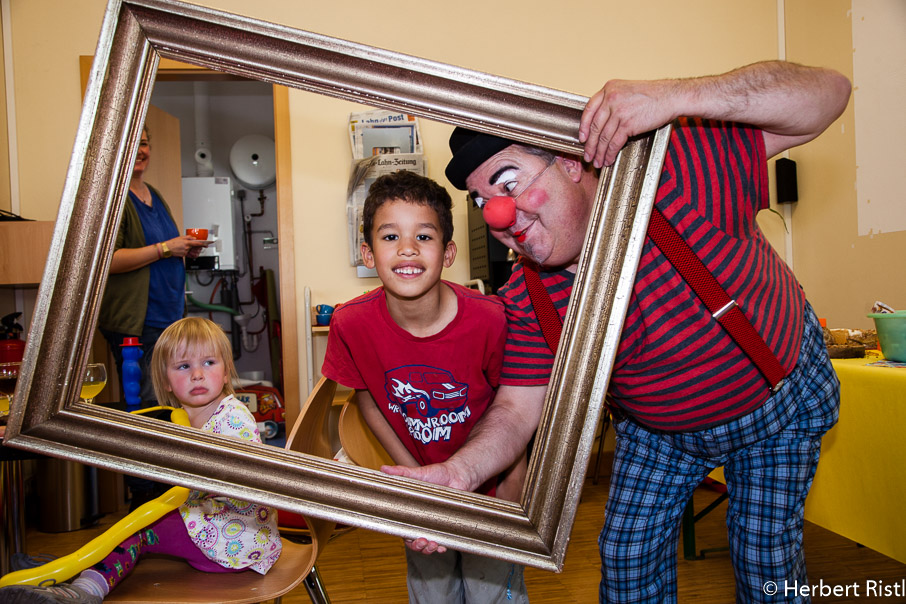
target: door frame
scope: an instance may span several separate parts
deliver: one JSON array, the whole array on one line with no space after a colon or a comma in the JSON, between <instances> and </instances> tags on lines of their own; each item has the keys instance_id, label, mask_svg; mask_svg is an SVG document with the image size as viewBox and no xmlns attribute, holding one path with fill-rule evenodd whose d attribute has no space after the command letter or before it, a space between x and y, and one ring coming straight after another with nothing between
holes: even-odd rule
<instances>
[{"instance_id":1,"label":"door frame","mask_svg":"<svg viewBox=\"0 0 906 604\"><path fill-rule=\"evenodd\" d=\"M295 266L293 253L294 231L292 185L291 138L289 107L289 87L273 85L275 155L276 159L277 220L279 277L279 291L283 385L283 395L287 424L292 425L299 414L301 397L300 374ZM157 73L157 78L172 81L189 81L239 79L231 75L161 57ZM81 89L84 96L94 56L82 55L80 59L80 73Z\"/></svg>"}]
</instances>

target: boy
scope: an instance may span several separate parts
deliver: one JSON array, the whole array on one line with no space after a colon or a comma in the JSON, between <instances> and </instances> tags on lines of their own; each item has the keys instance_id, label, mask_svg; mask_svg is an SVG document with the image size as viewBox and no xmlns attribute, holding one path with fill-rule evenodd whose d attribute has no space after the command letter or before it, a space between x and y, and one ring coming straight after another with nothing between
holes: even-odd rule
<instances>
[{"instance_id":1,"label":"boy","mask_svg":"<svg viewBox=\"0 0 906 604\"><path fill-rule=\"evenodd\" d=\"M356 390L356 400L369 427L397 464L413 467L444 461L463 444L471 429L493 399L498 382L507 330L503 307L499 300L442 280L441 269L452 266L457 250L452 238L452 200L445 189L433 181L406 170L380 177L370 187L363 211L364 242L361 249L365 266L376 269L383 286L340 306L333 314L322 375ZM406 549L410 602L468 601L473 602L527 601L521 566L450 550L428 556ZM526 468L524 456L498 486L493 478L476 491L518 501Z\"/></svg>"}]
</instances>

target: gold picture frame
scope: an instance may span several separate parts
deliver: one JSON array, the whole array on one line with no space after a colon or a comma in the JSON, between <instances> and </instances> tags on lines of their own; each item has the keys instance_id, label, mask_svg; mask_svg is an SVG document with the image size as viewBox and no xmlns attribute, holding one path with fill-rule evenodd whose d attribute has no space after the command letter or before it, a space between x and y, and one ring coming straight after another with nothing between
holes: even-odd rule
<instances>
[{"instance_id":1,"label":"gold picture frame","mask_svg":"<svg viewBox=\"0 0 906 604\"><path fill-rule=\"evenodd\" d=\"M405 537L424 536L454 548L555 571L561 569L651 209L669 137L669 126L629 142L613 167L603 170L521 505L415 481L263 445L247 443L79 402L79 391L134 158L160 56L229 73L485 131L559 151L581 154L577 133L584 97L188 4L166 0L111 0L106 10L53 237L6 435L6 445L181 485L263 502L280 508Z\"/></svg>"}]
</instances>

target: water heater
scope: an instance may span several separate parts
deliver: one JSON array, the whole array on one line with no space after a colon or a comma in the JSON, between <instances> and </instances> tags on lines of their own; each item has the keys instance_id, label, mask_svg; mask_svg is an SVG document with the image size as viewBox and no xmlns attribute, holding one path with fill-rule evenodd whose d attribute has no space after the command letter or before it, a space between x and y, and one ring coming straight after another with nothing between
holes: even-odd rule
<instances>
[{"instance_id":1,"label":"water heater","mask_svg":"<svg viewBox=\"0 0 906 604\"><path fill-rule=\"evenodd\" d=\"M275 184L276 176L275 145L273 140L263 135L251 134L242 137L235 142L231 148L229 160L232 172L239 184L248 189L255 190L265 189Z\"/></svg>"},{"instance_id":2,"label":"water heater","mask_svg":"<svg viewBox=\"0 0 906 604\"><path fill-rule=\"evenodd\" d=\"M182 179L183 201L183 220L186 228L206 228L209 232L208 238L213 241L197 259L186 259L186 265L188 270L239 270L238 244L241 228L240 217L236 205L232 183L229 177L186 177Z\"/></svg>"}]
</instances>

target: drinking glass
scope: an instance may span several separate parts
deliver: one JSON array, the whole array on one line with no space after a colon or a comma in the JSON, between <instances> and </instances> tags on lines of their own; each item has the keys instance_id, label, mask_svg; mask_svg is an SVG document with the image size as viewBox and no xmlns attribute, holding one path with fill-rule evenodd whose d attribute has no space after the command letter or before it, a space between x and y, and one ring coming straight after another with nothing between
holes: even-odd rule
<instances>
[{"instance_id":1,"label":"drinking glass","mask_svg":"<svg viewBox=\"0 0 906 604\"><path fill-rule=\"evenodd\" d=\"M103 363L94 363L87 366L85 376L82 383L81 396L87 403L92 403L94 398L102 391L106 384L107 378L106 369Z\"/></svg>"},{"instance_id":2,"label":"drinking glass","mask_svg":"<svg viewBox=\"0 0 906 604\"><path fill-rule=\"evenodd\" d=\"M6 363L0 363L0 416L4 416L8 414L10 405L18 377L21 362L8 362Z\"/></svg>"}]
</instances>

